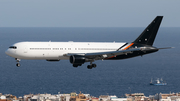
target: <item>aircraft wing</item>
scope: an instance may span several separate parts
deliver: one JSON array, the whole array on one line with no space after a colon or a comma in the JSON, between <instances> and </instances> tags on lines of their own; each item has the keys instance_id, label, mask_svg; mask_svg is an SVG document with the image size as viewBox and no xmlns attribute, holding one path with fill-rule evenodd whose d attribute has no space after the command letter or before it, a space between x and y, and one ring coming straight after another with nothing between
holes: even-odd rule
<instances>
[{"instance_id":1,"label":"aircraft wing","mask_svg":"<svg viewBox=\"0 0 180 101\"><path fill-rule=\"evenodd\" d=\"M71 55L83 56L89 59L99 60L112 57L113 56L121 55L124 54L133 53L135 51L139 51L142 49L140 48L136 48L132 49L125 50L115 51L105 52L91 53L72 53L64 54L64 56L73 56Z\"/></svg>"}]
</instances>

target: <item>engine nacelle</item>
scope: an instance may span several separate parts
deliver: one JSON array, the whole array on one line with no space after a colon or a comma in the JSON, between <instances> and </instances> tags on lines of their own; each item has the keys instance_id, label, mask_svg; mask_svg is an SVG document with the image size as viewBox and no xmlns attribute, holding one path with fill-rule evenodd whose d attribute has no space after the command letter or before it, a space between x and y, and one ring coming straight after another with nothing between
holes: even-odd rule
<instances>
[{"instance_id":1,"label":"engine nacelle","mask_svg":"<svg viewBox=\"0 0 180 101\"><path fill-rule=\"evenodd\" d=\"M71 57L70 55L69 61L70 59L70 63L75 64L84 64L86 60L87 59L83 56L76 55L72 55Z\"/></svg>"}]
</instances>

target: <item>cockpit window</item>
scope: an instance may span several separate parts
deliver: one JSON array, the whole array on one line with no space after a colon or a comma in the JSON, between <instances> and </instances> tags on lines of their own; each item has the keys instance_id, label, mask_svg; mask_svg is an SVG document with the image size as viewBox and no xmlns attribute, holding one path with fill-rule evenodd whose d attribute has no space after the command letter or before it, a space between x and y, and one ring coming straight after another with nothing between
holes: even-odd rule
<instances>
[{"instance_id":1,"label":"cockpit window","mask_svg":"<svg viewBox=\"0 0 180 101\"><path fill-rule=\"evenodd\" d=\"M10 46L9 48L13 49L17 49L17 47L15 46Z\"/></svg>"}]
</instances>

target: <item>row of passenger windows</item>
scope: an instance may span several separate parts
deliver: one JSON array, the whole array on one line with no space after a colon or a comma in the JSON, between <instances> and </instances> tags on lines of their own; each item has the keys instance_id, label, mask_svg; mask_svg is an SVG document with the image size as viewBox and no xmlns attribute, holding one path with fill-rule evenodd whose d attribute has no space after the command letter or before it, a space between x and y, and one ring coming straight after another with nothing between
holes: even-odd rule
<instances>
[{"instance_id":1,"label":"row of passenger windows","mask_svg":"<svg viewBox=\"0 0 180 101\"><path fill-rule=\"evenodd\" d=\"M30 48L30 50L51 50L51 48Z\"/></svg>"},{"instance_id":2,"label":"row of passenger windows","mask_svg":"<svg viewBox=\"0 0 180 101\"><path fill-rule=\"evenodd\" d=\"M78 50L116 50L116 49L104 48L78 48ZM76 48L75 50L77 50Z\"/></svg>"},{"instance_id":3,"label":"row of passenger windows","mask_svg":"<svg viewBox=\"0 0 180 101\"><path fill-rule=\"evenodd\" d=\"M30 50L71 50L73 48L51 48L53 49L49 48L30 48ZM116 50L118 49L106 48L75 48L75 50Z\"/></svg>"}]
</instances>

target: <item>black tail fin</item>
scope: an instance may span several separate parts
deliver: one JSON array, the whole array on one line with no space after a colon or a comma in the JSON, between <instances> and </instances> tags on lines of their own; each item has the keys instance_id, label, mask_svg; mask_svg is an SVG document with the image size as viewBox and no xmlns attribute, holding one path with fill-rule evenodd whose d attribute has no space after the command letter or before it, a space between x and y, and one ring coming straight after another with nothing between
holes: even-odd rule
<instances>
[{"instance_id":1,"label":"black tail fin","mask_svg":"<svg viewBox=\"0 0 180 101\"><path fill-rule=\"evenodd\" d=\"M157 33L162 20L163 16L157 16L148 26L141 34L133 43L142 44L144 44L152 46L155 39Z\"/></svg>"}]
</instances>

